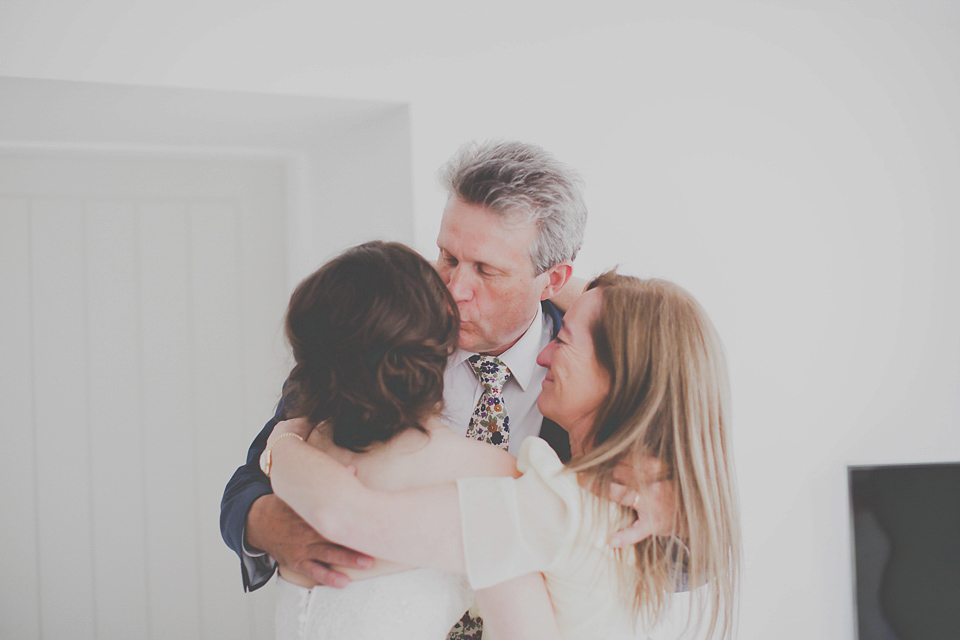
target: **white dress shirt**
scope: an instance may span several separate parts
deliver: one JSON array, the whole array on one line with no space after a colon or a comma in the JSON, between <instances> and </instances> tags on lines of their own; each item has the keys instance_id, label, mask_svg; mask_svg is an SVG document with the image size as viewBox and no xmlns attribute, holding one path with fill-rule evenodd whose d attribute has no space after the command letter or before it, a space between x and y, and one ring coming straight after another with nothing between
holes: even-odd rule
<instances>
[{"instance_id":1,"label":"white dress shirt","mask_svg":"<svg viewBox=\"0 0 960 640\"><path fill-rule=\"evenodd\" d=\"M510 419L509 452L516 456L524 439L539 435L543 418L536 404L547 369L536 364L537 355L552 339L553 321L538 304L537 314L529 328L514 345L498 357L506 364L512 374L504 386L503 393L505 410ZM459 348L449 361L445 375L444 401L445 407L442 418L451 429L465 435L472 415L483 389L467 359L474 354Z\"/></svg>"}]
</instances>

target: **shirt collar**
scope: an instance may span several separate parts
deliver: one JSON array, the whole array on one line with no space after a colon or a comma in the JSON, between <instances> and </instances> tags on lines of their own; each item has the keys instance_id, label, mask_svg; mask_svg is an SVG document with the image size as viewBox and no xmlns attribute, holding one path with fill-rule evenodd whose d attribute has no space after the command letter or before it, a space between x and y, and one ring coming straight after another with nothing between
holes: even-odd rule
<instances>
[{"instance_id":1,"label":"shirt collar","mask_svg":"<svg viewBox=\"0 0 960 640\"><path fill-rule=\"evenodd\" d=\"M512 374L511 379L515 380L524 392L530 383L537 368L536 359L541 348L541 338L544 328L545 318L541 307L538 303L536 315L530 326L515 344L497 357L506 364ZM476 354L459 348L450 361L449 367L461 365L471 356Z\"/></svg>"}]
</instances>

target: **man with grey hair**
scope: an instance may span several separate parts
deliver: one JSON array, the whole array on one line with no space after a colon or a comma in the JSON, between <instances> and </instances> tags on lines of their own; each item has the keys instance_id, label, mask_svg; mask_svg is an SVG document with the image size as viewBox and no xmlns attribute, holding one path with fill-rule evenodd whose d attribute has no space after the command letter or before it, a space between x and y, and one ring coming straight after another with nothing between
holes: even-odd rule
<instances>
[{"instance_id":1,"label":"man with grey hair","mask_svg":"<svg viewBox=\"0 0 960 640\"><path fill-rule=\"evenodd\" d=\"M569 442L561 428L543 418L536 403L546 370L536 365L536 357L559 332L561 320L556 308L547 301L565 287L572 273L572 263L582 243L587 214L577 177L540 148L515 142L465 147L441 172L449 194L437 240L439 251L437 269L457 304L460 315L459 349L450 360L445 378L446 422L454 429L510 450L515 456L523 439L541 434L565 460L569 457ZM485 434L474 427L487 399L481 383L485 374L475 372L477 364L489 368L488 379L496 379L502 369L509 377L490 399L506 409L501 424L487 425ZM467 613L451 633L451 638L478 637L480 622Z\"/></svg>"},{"instance_id":2,"label":"man with grey hair","mask_svg":"<svg viewBox=\"0 0 960 640\"><path fill-rule=\"evenodd\" d=\"M563 316L551 302L571 280L573 261L581 245L587 216L578 176L538 146L516 142L466 145L440 172L449 194L437 240L439 255L436 267L453 297L460 313L459 349L450 360L445 377L445 421L453 430L517 453L524 438L540 435L566 460L570 454L568 437L556 424L544 420L536 404L546 370L536 364L536 357L559 332ZM350 580L333 567L370 567L373 559L325 541L270 491L269 480L260 472L258 461L274 425L284 418L282 403L249 449L246 465L239 468L226 487L221 507L221 530L225 541L240 556L245 589L259 589L272 575L278 561L318 583L341 588ZM582 290L582 282L562 294L572 301ZM474 634L469 626L456 630L458 638Z\"/></svg>"},{"instance_id":3,"label":"man with grey hair","mask_svg":"<svg viewBox=\"0 0 960 640\"><path fill-rule=\"evenodd\" d=\"M441 169L441 180L449 195L469 204L481 206L503 218L526 221L535 225L538 232L529 251L535 273L541 274L551 267L566 262L572 263L582 245L587 215L579 177L538 146L516 142L505 142L485 145L468 144Z\"/></svg>"},{"instance_id":4,"label":"man with grey hair","mask_svg":"<svg viewBox=\"0 0 960 640\"><path fill-rule=\"evenodd\" d=\"M445 380L446 421L451 428L466 432L483 386L467 360L474 354L498 356L506 362L512 377L502 387L507 426L492 437L493 443L516 452L524 438L540 434L543 419L535 403L546 371L534 363L538 354L559 329L561 314L547 300L561 290L571 277L572 264L583 238L586 216L579 177L538 146L517 141L466 145L441 169L441 179L449 193L437 242L439 249L437 268L456 301L461 318L459 351L451 360ZM322 585L345 586L347 577L329 566L362 566L367 558L324 542L271 493L268 479L259 471L258 458L273 427L283 416L282 404L251 446L246 465L240 467L226 487L221 508L221 530L225 540L242 558L244 586L255 590L272 575L276 559L295 568ZM564 434L547 425L546 435L564 455L569 455Z\"/></svg>"}]
</instances>

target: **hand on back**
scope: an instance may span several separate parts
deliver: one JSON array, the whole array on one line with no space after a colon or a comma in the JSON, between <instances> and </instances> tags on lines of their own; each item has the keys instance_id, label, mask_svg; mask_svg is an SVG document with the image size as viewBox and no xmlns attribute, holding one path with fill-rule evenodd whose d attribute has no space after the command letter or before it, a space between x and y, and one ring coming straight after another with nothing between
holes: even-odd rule
<instances>
[{"instance_id":1,"label":"hand on back","mask_svg":"<svg viewBox=\"0 0 960 640\"><path fill-rule=\"evenodd\" d=\"M670 480L667 464L657 458L647 457L642 460L638 471L624 464L620 465L615 473L616 477L623 480L623 484L615 483L610 486L610 498L622 505L630 507L636 512L636 520L629 526L615 533L610 542L613 547L623 547L635 544L651 536L676 536L682 538L686 535L678 518L678 505L673 484Z\"/></svg>"},{"instance_id":2,"label":"hand on back","mask_svg":"<svg viewBox=\"0 0 960 640\"><path fill-rule=\"evenodd\" d=\"M350 581L348 576L334 568L370 568L373 564L373 558L342 546L331 543L322 537L301 518L285 503L272 493L258 499L253 505L248 515L246 530L248 545L266 552L280 564L287 567L319 584L339 588L345 587Z\"/></svg>"}]
</instances>

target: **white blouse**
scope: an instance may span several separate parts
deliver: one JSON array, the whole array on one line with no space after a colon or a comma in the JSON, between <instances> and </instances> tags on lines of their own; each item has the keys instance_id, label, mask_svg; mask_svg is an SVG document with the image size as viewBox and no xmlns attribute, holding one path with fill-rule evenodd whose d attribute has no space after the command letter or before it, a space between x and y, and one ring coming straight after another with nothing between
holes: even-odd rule
<instances>
[{"instance_id":1,"label":"white blouse","mask_svg":"<svg viewBox=\"0 0 960 640\"><path fill-rule=\"evenodd\" d=\"M564 639L596 640L616 636L633 627L629 594L622 594L618 584L614 550L607 542L611 533L607 513L618 514L616 505L601 500L579 485L575 474L567 470L547 443L540 438L530 438L523 442L518 460L519 478L471 478L458 480L464 546L468 579L473 589L481 589L535 570L543 573Z\"/></svg>"}]
</instances>

